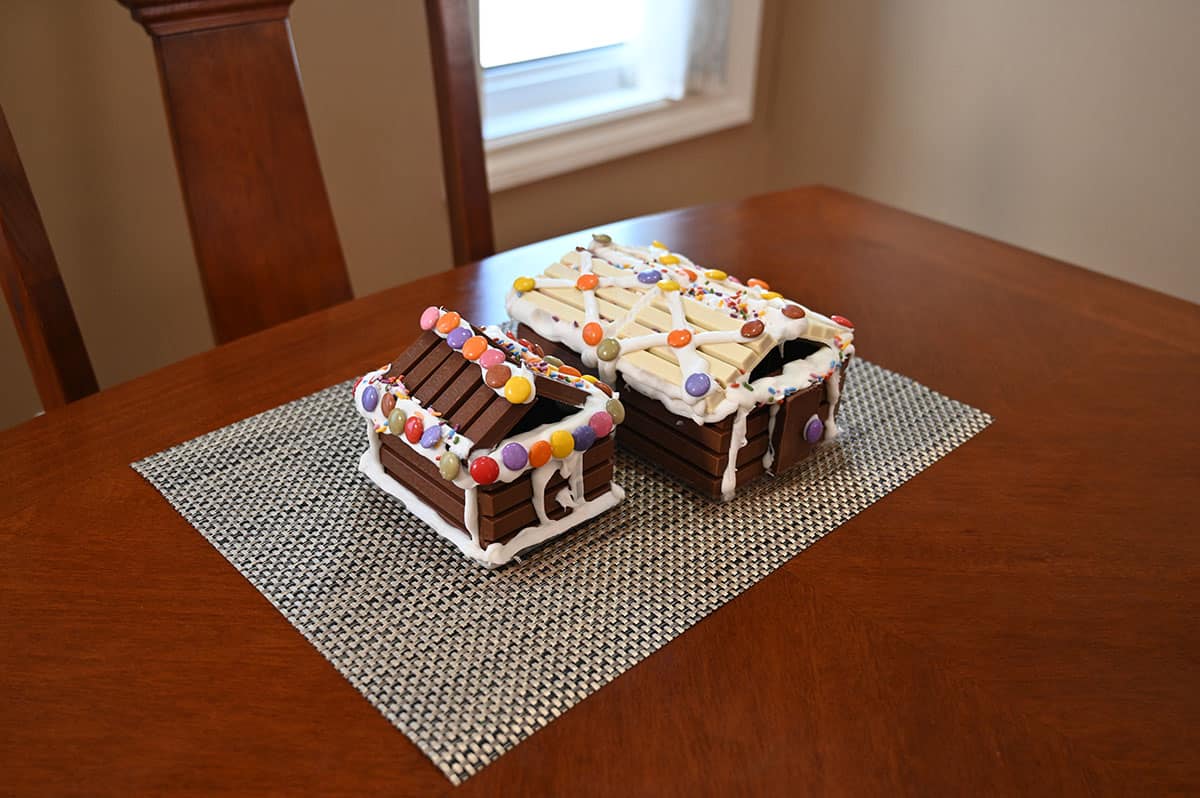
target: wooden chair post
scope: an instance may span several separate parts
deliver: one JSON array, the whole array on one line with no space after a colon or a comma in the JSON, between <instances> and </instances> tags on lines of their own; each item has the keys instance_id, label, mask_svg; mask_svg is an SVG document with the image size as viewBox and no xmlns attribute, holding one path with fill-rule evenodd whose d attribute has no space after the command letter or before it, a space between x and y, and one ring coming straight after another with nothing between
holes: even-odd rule
<instances>
[{"instance_id":1,"label":"wooden chair post","mask_svg":"<svg viewBox=\"0 0 1200 798\"><path fill-rule=\"evenodd\" d=\"M305 106L288 19L290 0L120 0L153 39L176 161L214 333L219 342L230 340L351 298L352 293Z\"/></svg>"},{"instance_id":2,"label":"wooden chair post","mask_svg":"<svg viewBox=\"0 0 1200 798\"><path fill-rule=\"evenodd\" d=\"M486 173L476 76L476 49L472 36L467 0L426 0L427 21L438 109L443 166L455 264L462 265L495 253L489 191Z\"/></svg>"},{"instance_id":3,"label":"wooden chair post","mask_svg":"<svg viewBox=\"0 0 1200 798\"><path fill-rule=\"evenodd\" d=\"M4 113L0 107L0 277L12 316L44 408L53 409L97 391L97 381L45 229Z\"/></svg>"}]
</instances>

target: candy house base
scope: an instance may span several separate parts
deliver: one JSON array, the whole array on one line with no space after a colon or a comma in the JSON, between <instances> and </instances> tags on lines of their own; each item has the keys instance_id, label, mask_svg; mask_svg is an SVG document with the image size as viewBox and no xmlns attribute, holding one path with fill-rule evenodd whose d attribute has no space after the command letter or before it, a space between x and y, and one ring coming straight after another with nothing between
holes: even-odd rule
<instances>
[{"instance_id":1,"label":"candy house base","mask_svg":"<svg viewBox=\"0 0 1200 798\"><path fill-rule=\"evenodd\" d=\"M729 463L734 423L733 415L718 422L702 425L672 413L657 400L641 395L629 385L618 384L627 417L619 432L619 445L662 467L664 471L713 501L722 499L722 483ZM823 384L817 384L773 405L760 406L746 416L746 444L736 452L737 484L739 488L767 473L781 473L806 459L816 444L806 439L805 431L814 415L820 419L822 429L831 422L827 387ZM522 323L517 329L518 336L539 344L545 351L578 368L584 368L577 353L558 342L547 340ZM778 373L783 361L780 356L778 364L764 360L763 377ZM842 382L845 373L840 369L834 377Z\"/></svg>"},{"instance_id":2,"label":"candy house base","mask_svg":"<svg viewBox=\"0 0 1200 798\"><path fill-rule=\"evenodd\" d=\"M394 436L380 435L379 459L383 472L417 495L446 522L468 535L464 521L466 492L442 477L430 461L413 453L410 448ZM511 482L477 488L475 494L480 545L484 548L494 543L508 543L524 528L537 525L539 520L533 505L532 471ZM582 454L584 492L586 500L594 500L608 493L613 475L614 444L611 436ZM544 509L548 518L556 521L567 516L572 509L556 500L559 492L567 487L567 480L556 472L544 489Z\"/></svg>"}]
</instances>

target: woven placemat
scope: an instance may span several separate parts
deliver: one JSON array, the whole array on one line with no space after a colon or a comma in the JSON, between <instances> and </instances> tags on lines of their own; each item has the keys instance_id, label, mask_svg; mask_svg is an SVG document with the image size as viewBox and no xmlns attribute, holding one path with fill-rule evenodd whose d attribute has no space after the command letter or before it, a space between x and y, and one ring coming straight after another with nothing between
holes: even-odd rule
<instances>
[{"instance_id":1,"label":"woven placemat","mask_svg":"<svg viewBox=\"0 0 1200 798\"><path fill-rule=\"evenodd\" d=\"M859 358L850 370L839 420L843 435L783 478L759 480L727 505L708 503L632 456L619 455L617 480L628 491L625 503L510 567L489 572L468 560L360 474L356 464L367 443L364 423L352 405L348 383L324 390L181 444L133 464L378 710L410 738L455 784L464 780L875 501L944 456L990 423L990 416Z\"/></svg>"}]
</instances>

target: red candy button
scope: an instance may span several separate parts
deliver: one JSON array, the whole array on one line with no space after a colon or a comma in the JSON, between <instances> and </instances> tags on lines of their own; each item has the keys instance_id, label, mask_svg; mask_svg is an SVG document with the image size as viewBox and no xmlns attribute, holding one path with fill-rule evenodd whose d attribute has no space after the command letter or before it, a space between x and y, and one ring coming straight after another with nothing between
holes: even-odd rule
<instances>
[{"instance_id":1,"label":"red candy button","mask_svg":"<svg viewBox=\"0 0 1200 798\"><path fill-rule=\"evenodd\" d=\"M469 471L471 476L477 484L485 485L493 483L499 477L499 466L493 458L485 456L481 456L472 461L469 467Z\"/></svg>"}]
</instances>

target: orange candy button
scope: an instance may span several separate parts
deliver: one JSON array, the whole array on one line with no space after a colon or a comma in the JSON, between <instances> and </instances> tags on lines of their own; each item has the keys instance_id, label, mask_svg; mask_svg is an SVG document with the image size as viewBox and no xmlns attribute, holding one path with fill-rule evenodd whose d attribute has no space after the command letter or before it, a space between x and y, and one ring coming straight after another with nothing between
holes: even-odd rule
<instances>
[{"instance_id":1,"label":"orange candy button","mask_svg":"<svg viewBox=\"0 0 1200 798\"><path fill-rule=\"evenodd\" d=\"M442 315L436 324L436 330L441 333L445 334L449 333L459 326L461 321L461 317L459 313L452 311L448 311Z\"/></svg>"},{"instance_id":2,"label":"orange candy button","mask_svg":"<svg viewBox=\"0 0 1200 798\"><path fill-rule=\"evenodd\" d=\"M558 368L558 374L576 377L582 377L581 372L572 367L564 365Z\"/></svg>"},{"instance_id":3,"label":"orange candy button","mask_svg":"<svg viewBox=\"0 0 1200 798\"><path fill-rule=\"evenodd\" d=\"M481 336L472 336L462 345L461 352L464 358L473 361L477 360L488 347L487 340Z\"/></svg>"},{"instance_id":4,"label":"orange candy button","mask_svg":"<svg viewBox=\"0 0 1200 798\"><path fill-rule=\"evenodd\" d=\"M671 347L678 348L684 347L688 345L692 339L692 334L690 330L682 329L670 331L667 339L668 343Z\"/></svg>"},{"instance_id":5,"label":"orange candy button","mask_svg":"<svg viewBox=\"0 0 1200 798\"><path fill-rule=\"evenodd\" d=\"M598 285L599 278L595 274L589 273L581 274L576 282L576 287L580 290L594 290Z\"/></svg>"},{"instance_id":6,"label":"orange candy button","mask_svg":"<svg viewBox=\"0 0 1200 798\"><path fill-rule=\"evenodd\" d=\"M540 440L533 443L528 450L528 460L530 466L536 468L546 464L550 460L552 453L550 445L547 441Z\"/></svg>"},{"instance_id":7,"label":"orange candy button","mask_svg":"<svg viewBox=\"0 0 1200 798\"><path fill-rule=\"evenodd\" d=\"M582 337L585 343L590 346L594 346L600 342L604 337L603 328L596 322L587 322L582 329Z\"/></svg>"},{"instance_id":8,"label":"orange candy button","mask_svg":"<svg viewBox=\"0 0 1200 798\"><path fill-rule=\"evenodd\" d=\"M760 279L756 278L751 278L746 281L746 285L753 287L758 287L764 290L768 290L770 287L768 283Z\"/></svg>"}]
</instances>

